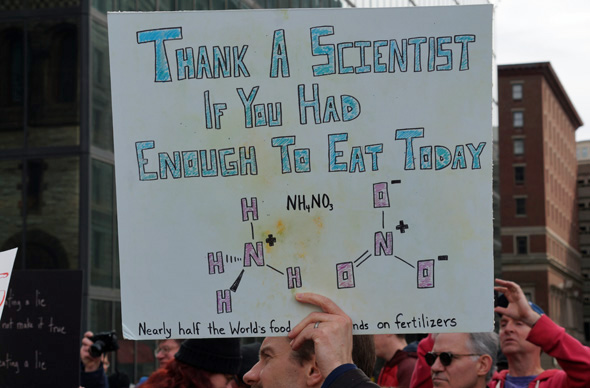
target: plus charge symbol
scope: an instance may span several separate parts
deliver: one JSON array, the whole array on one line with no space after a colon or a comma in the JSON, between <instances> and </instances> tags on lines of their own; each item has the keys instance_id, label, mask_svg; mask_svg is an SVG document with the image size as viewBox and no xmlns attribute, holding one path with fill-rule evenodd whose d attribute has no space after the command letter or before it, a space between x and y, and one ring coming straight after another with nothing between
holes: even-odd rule
<instances>
[{"instance_id":1,"label":"plus charge symbol","mask_svg":"<svg viewBox=\"0 0 590 388\"><path fill-rule=\"evenodd\" d=\"M275 244L277 239L271 234L269 234L267 239L265 240L271 247Z\"/></svg>"},{"instance_id":2,"label":"plus charge symbol","mask_svg":"<svg viewBox=\"0 0 590 388\"><path fill-rule=\"evenodd\" d=\"M405 230L409 228L409 225L405 224L403 220L400 220L399 225L396 226L396 230L399 230L401 234L402 233L405 233Z\"/></svg>"}]
</instances>

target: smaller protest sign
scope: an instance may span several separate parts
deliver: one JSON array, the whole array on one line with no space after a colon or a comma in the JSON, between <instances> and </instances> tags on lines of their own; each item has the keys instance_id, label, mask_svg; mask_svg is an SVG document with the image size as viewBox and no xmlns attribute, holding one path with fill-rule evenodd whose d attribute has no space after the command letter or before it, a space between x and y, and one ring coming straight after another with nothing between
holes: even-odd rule
<instances>
[{"instance_id":1,"label":"smaller protest sign","mask_svg":"<svg viewBox=\"0 0 590 388\"><path fill-rule=\"evenodd\" d=\"M69 271L53 270L51 271L18 271L14 272L10 286L7 291L5 301L6 310L0 324L0 386L8 388L13 387L79 387L80 363L79 359L82 271Z\"/></svg>"},{"instance_id":2,"label":"smaller protest sign","mask_svg":"<svg viewBox=\"0 0 590 388\"><path fill-rule=\"evenodd\" d=\"M7 292L15 259L16 258L17 248L15 248L7 251L0 252L0 318L2 317L2 313L4 308L4 304L6 297L6 292Z\"/></svg>"}]
</instances>

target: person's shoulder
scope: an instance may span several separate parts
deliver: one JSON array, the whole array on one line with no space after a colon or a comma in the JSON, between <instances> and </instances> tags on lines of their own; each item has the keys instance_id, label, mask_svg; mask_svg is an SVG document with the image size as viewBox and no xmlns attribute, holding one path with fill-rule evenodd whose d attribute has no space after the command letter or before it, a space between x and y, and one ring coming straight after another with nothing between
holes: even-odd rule
<instances>
[{"instance_id":1,"label":"person's shoulder","mask_svg":"<svg viewBox=\"0 0 590 388\"><path fill-rule=\"evenodd\" d=\"M326 387L322 386L322 388L375 388L379 386L373 382L358 368L354 368L346 371L337 377L330 385Z\"/></svg>"},{"instance_id":2,"label":"person's shoulder","mask_svg":"<svg viewBox=\"0 0 590 388\"><path fill-rule=\"evenodd\" d=\"M508 373L507 369L500 371L496 371L494 372L490 381L487 386L491 388L495 388L496 387L498 382L501 381L505 381Z\"/></svg>"},{"instance_id":3,"label":"person's shoulder","mask_svg":"<svg viewBox=\"0 0 590 388\"><path fill-rule=\"evenodd\" d=\"M403 352L404 351L408 353L416 353L418 349L418 345L419 341L412 341L403 348Z\"/></svg>"},{"instance_id":4,"label":"person's shoulder","mask_svg":"<svg viewBox=\"0 0 590 388\"><path fill-rule=\"evenodd\" d=\"M544 371L536 377L533 381L538 381L551 380L555 379L559 380L563 379L564 383L567 378L567 375L565 371L558 369L549 369Z\"/></svg>"},{"instance_id":5,"label":"person's shoulder","mask_svg":"<svg viewBox=\"0 0 590 388\"><path fill-rule=\"evenodd\" d=\"M418 356L416 352L409 352L401 350L398 350L392 359L392 364L397 365L406 365L410 364L413 366L417 360Z\"/></svg>"}]
</instances>

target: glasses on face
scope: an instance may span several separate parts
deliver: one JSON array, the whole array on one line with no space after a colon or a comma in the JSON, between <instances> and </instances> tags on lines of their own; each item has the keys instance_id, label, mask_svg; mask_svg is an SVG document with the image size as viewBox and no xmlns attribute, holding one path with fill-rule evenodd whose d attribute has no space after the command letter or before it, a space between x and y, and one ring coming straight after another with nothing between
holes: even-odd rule
<instances>
[{"instance_id":1,"label":"glasses on face","mask_svg":"<svg viewBox=\"0 0 590 388\"><path fill-rule=\"evenodd\" d=\"M442 365L446 367L450 365L453 359L454 358L458 358L464 356L482 356L479 354L455 354L448 352L442 352L438 353L434 352L428 352L425 356L425 360L428 365L431 366L435 363L436 359L439 358Z\"/></svg>"},{"instance_id":2,"label":"glasses on face","mask_svg":"<svg viewBox=\"0 0 590 388\"><path fill-rule=\"evenodd\" d=\"M178 348L174 348L166 346L162 346L155 349L154 354L156 357L160 352L164 352L162 353L167 354L171 352L176 352Z\"/></svg>"}]
</instances>

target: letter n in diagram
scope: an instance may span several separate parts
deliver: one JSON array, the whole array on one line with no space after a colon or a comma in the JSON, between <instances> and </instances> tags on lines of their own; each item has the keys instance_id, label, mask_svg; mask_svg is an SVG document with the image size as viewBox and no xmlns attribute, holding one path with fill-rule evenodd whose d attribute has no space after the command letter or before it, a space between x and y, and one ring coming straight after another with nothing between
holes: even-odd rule
<instances>
[{"instance_id":1,"label":"letter n in diagram","mask_svg":"<svg viewBox=\"0 0 590 388\"><path fill-rule=\"evenodd\" d=\"M382 232L376 232L374 239L374 256L380 256L382 252L387 256L393 255L393 236L392 232L386 232L385 237Z\"/></svg>"},{"instance_id":2,"label":"letter n in diagram","mask_svg":"<svg viewBox=\"0 0 590 388\"><path fill-rule=\"evenodd\" d=\"M230 290L218 290L216 291L217 299L217 313L220 314L225 313L231 313L232 311L231 294Z\"/></svg>"},{"instance_id":3,"label":"letter n in diagram","mask_svg":"<svg viewBox=\"0 0 590 388\"><path fill-rule=\"evenodd\" d=\"M264 259L264 253L263 246L262 242L256 242L256 250L251 242L247 242L249 243L245 243L244 250L244 267L250 267L253 259L257 266L265 266Z\"/></svg>"},{"instance_id":4,"label":"letter n in diagram","mask_svg":"<svg viewBox=\"0 0 590 388\"><path fill-rule=\"evenodd\" d=\"M299 288L303 287L302 286L301 276L300 271L300 267L288 267L286 271L287 273L288 285L288 289Z\"/></svg>"},{"instance_id":5,"label":"letter n in diagram","mask_svg":"<svg viewBox=\"0 0 590 388\"><path fill-rule=\"evenodd\" d=\"M417 280L418 288L434 288L434 262L433 258L428 260L422 260L418 261Z\"/></svg>"},{"instance_id":6,"label":"letter n in diagram","mask_svg":"<svg viewBox=\"0 0 590 388\"><path fill-rule=\"evenodd\" d=\"M337 281L338 289L347 288L354 288L355 286L354 273L353 262L344 262L336 264L337 277Z\"/></svg>"}]
</instances>

